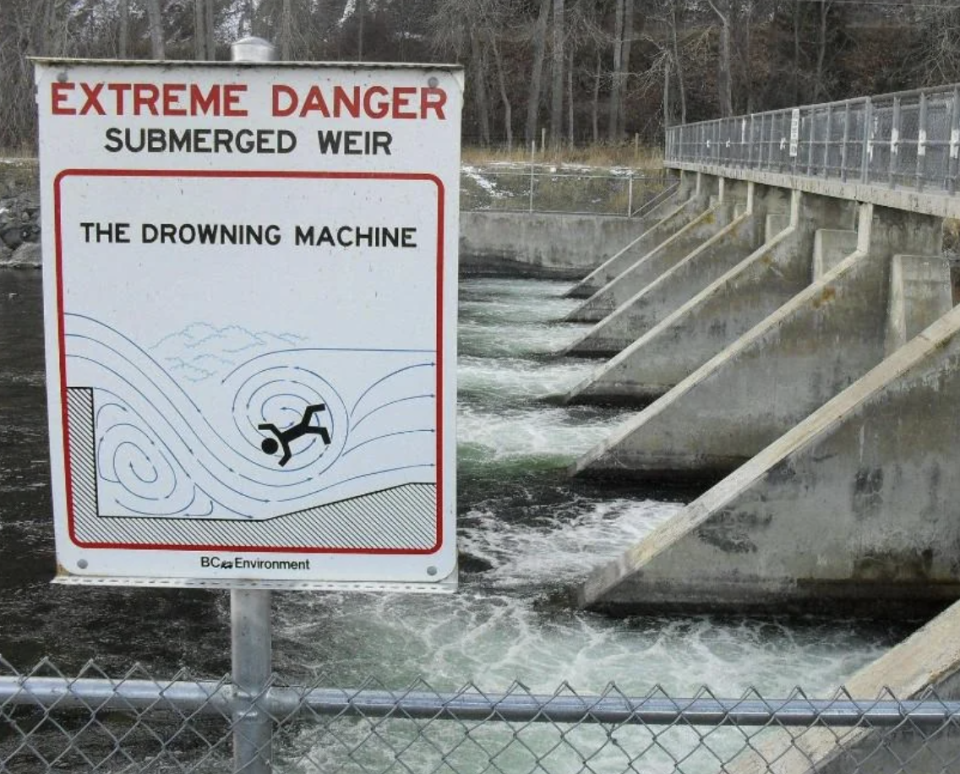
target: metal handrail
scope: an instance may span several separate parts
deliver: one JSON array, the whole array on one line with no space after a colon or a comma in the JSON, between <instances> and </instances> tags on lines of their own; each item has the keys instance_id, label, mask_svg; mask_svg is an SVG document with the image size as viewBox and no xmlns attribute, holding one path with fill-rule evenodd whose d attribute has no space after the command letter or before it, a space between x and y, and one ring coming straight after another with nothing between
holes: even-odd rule
<instances>
[{"instance_id":1,"label":"metal handrail","mask_svg":"<svg viewBox=\"0 0 960 774\"><path fill-rule=\"evenodd\" d=\"M670 127L666 136L665 164L686 164L774 172L803 177L817 177L877 186L952 195L957 191L958 158L960 154L960 83L932 88L917 89L718 119Z\"/></svg>"},{"instance_id":2,"label":"metal handrail","mask_svg":"<svg viewBox=\"0 0 960 774\"><path fill-rule=\"evenodd\" d=\"M560 695L517 693L402 691L289 687L269 687L260 695L250 696L227 681L184 681L124 680L48 677L7 677L0 677L0 706L30 706L47 709L131 710L160 709L165 705L184 711L229 717L239 708L261 710L274 718L287 718L296 714L334 716L392 717L563 723L624 723L661 726L677 724L702 725L771 726L896 727L906 722L917 727L937 727L960 721L960 701L935 700L777 699L672 698L663 696L631 697L620 695Z\"/></svg>"}]
</instances>

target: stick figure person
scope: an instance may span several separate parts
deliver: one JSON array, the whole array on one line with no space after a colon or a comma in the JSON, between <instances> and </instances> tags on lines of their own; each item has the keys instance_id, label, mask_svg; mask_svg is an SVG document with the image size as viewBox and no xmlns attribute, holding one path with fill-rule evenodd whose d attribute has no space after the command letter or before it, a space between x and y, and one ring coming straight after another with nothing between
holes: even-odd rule
<instances>
[{"instance_id":1,"label":"stick figure person","mask_svg":"<svg viewBox=\"0 0 960 774\"><path fill-rule=\"evenodd\" d=\"M325 427L310 425L313 414L325 410L325 404L314 404L305 408L301 421L281 432L274 424L267 423L258 425L258 429L267 430L274 434L276 438L264 438L261 444L261 448L267 455L273 455L281 446L284 454L279 461L279 466L285 466L292 456L290 449L290 443L294 440L308 434L319 434L325 445L329 446L331 442L330 434Z\"/></svg>"}]
</instances>

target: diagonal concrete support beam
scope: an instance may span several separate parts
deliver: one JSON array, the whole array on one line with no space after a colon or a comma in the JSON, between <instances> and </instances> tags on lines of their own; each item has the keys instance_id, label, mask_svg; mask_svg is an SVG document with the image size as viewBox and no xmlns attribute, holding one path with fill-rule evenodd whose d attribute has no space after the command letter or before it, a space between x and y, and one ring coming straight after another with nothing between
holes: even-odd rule
<instances>
[{"instance_id":1,"label":"diagonal concrete support beam","mask_svg":"<svg viewBox=\"0 0 960 774\"><path fill-rule=\"evenodd\" d=\"M578 591L581 606L621 613L667 609L679 611L859 612L886 615L938 606L960 597L960 525L955 506L960 500L960 479L946 462L960 456L960 307L950 312L617 559L594 573Z\"/></svg>"},{"instance_id":2,"label":"diagonal concrete support beam","mask_svg":"<svg viewBox=\"0 0 960 774\"><path fill-rule=\"evenodd\" d=\"M724 769L729 774L851 774L868 771L872 774L924 774L948 770L943 765L956 764L960 732L955 725L922 733L905 724L902 728L884 729L794 728L778 729L759 740ZM940 701L956 701L960 696L960 602L953 605L880 658L858 671L843 685L848 696L860 700L895 698L902 701L927 698L931 689Z\"/></svg>"},{"instance_id":3,"label":"diagonal concrete support beam","mask_svg":"<svg viewBox=\"0 0 960 774\"><path fill-rule=\"evenodd\" d=\"M853 203L793 191L791 195L789 215L767 214L767 239L761 247L668 316L572 390L565 399L569 403L618 403L646 405L660 397L810 284L811 256L820 227L854 226L855 210ZM855 250L856 232L850 230L855 242L847 254Z\"/></svg>"},{"instance_id":4,"label":"diagonal concrete support beam","mask_svg":"<svg viewBox=\"0 0 960 774\"><path fill-rule=\"evenodd\" d=\"M640 286L633 270L624 274L590 301L601 306L605 300L619 302L619 306L569 349L569 354L581 355L616 354L627 347L688 301L754 252L764 241L767 214L789 209L789 194L781 189L760 189L748 183L748 194L741 213L729 224L651 281ZM634 290L633 294L621 301L622 296ZM741 209L735 204L735 212Z\"/></svg>"},{"instance_id":5,"label":"diagonal concrete support beam","mask_svg":"<svg viewBox=\"0 0 960 774\"><path fill-rule=\"evenodd\" d=\"M658 234L659 241L644 244L638 243L630 249L625 261L618 265L617 274L597 289L575 310L567 317L567 321L590 321L602 319L607 312L602 313L596 310L599 303L609 311L617 305L607 298L611 288L628 275L635 281L650 282L728 224L734 216L733 208L736 202L722 180L717 181L721 194L703 199L698 198L691 217L680 227L674 222ZM576 286L570 293L578 291Z\"/></svg>"},{"instance_id":6,"label":"diagonal concrete support beam","mask_svg":"<svg viewBox=\"0 0 960 774\"><path fill-rule=\"evenodd\" d=\"M564 296L572 298L588 298L633 265L645 255L702 215L711 207L710 199L719 193L720 182L718 178L688 172L682 175L678 193L667 205L660 218L655 221L638 237L631 241L594 269L570 289Z\"/></svg>"},{"instance_id":7,"label":"diagonal concrete support beam","mask_svg":"<svg viewBox=\"0 0 960 774\"><path fill-rule=\"evenodd\" d=\"M860 377L883 358L891 257L898 253L930 254L940 247L940 220L861 204L858 223L858 250L800 293L621 427L611 438L582 457L572 468L573 475L628 477L638 479L717 479L728 474Z\"/></svg>"}]
</instances>

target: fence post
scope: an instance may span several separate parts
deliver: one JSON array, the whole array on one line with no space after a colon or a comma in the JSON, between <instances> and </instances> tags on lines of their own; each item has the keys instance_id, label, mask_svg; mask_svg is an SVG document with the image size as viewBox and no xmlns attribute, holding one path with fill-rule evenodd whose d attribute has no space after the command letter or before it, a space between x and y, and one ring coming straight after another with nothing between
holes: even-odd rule
<instances>
[{"instance_id":1,"label":"fence post","mask_svg":"<svg viewBox=\"0 0 960 774\"><path fill-rule=\"evenodd\" d=\"M960 153L960 88L955 87L953 91L951 107L949 152L947 162L947 175L946 188L951 195L957 190L955 181Z\"/></svg>"},{"instance_id":2,"label":"fence post","mask_svg":"<svg viewBox=\"0 0 960 774\"><path fill-rule=\"evenodd\" d=\"M928 120L928 109L926 92L922 91L920 95L918 123L918 131L916 161L916 181L915 186L918 191L923 190L924 186L926 170L926 152Z\"/></svg>"},{"instance_id":3,"label":"fence post","mask_svg":"<svg viewBox=\"0 0 960 774\"><path fill-rule=\"evenodd\" d=\"M267 689L272 669L271 614L271 594L269 590L232 589L231 594L232 677L240 698L246 706L233 712L234 774L271 774L271 741L273 729L272 719L253 706L253 701Z\"/></svg>"},{"instance_id":4,"label":"fence post","mask_svg":"<svg viewBox=\"0 0 960 774\"><path fill-rule=\"evenodd\" d=\"M847 146L849 139L850 109L850 103L848 99L844 104L844 123L840 162L841 172L841 180L846 183L847 177Z\"/></svg>"},{"instance_id":5,"label":"fence post","mask_svg":"<svg viewBox=\"0 0 960 774\"><path fill-rule=\"evenodd\" d=\"M873 107L871 97L866 97L864 104L864 119L862 145L862 158L860 182L866 184L869 180L869 169L872 153L872 144L871 137L873 117Z\"/></svg>"},{"instance_id":6,"label":"fence post","mask_svg":"<svg viewBox=\"0 0 960 774\"><path fill-rule=\"evenodd\" d=\"M528 212L532 214L534 207L534 195L535 173L535 163L536 141L532 139L531 144L530 169L529 207Z\"/></svg>"},{"instance_id":7,"label":"fence post","mask_svg":"<svg viewBox=\"0 0 960 774\"><path fill-rule=\"evenodd\" d=\"M628 196L627 217L632 217L633 209L633 173L629 174L628 187Z\"/></svg>"},{"instance_id":8,"label":"fence post","mask_svg":"<svg viewBox=\"0 0 960 774\"><path fill-rule=\"evenodd\" d=\"M896 182L898 174L899 160L899 152L901 121L901 102L899 97L894 97L891 133L889 144L889 179L888 184L890 188L896 187Z\"/></svg>"}]
</instances>

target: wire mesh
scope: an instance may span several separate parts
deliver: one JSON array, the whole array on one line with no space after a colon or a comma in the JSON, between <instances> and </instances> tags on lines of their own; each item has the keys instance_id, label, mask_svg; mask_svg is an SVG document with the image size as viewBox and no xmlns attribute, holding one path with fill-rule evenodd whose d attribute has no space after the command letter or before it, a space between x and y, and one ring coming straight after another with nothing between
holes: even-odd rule
<instances>
[{"instance_id":1,"label":"wire mesh","mask_svg":"<svg viewBox=\"0 0 960 774\"><path fill-rule=\"evenodd\" d=\"M665 162L713 165L834 179L894 188L952 194L956 189L960 140L960 85L947 86L803 107L671 127L667 131Z\"/></svg>"},{"instance_id":2,"label":"wire mesh","mask_svg":"<svg viewBox=\"0 0 960 774\"><path fill-rule=\"evenodd\" d=\"M508 168L483 168L468 166L461 171L461 209L468 211L542 212L634 216L671 186L671 179L658 174L638 174L630 170L608 174L570 170L545 168L541 165L525 168L519 165Z\"/></svg>"},{"instance_id":3,"label":"wire mesh","mask_svg":"<svg viewBox=\"0 0 960 774\"><path fill-rule=\"evenodd\" d=\"M764 698L755 689L736 699L722 699L705 687L689 697L676 698L659 686L640 697L626 695L612 684L595 694L584 694L565 682L550 694L537 694L518 682L495 694L471 683L455 691L439 690L423 679L398 689L373 678L354 688L325 688L321 679L310 685L288 685L275 675L257 695L245 695L228 678L201 680L182 670L171 679L158 679L137 665L113 679L92 661L75 675L64 675L49 659L21 672L0 657L0 772L14 774L41 772L221 772L231 770L232 736L250 710L266 714L272 725L272 771L305 773L441 772L445 774L547 772L730 773L854 772L946 774L960 770L960 703L928 691L919 697L897 698L890 690L868 699L853 697L841 690L828 699L813 699L798 689L785 698Z\"/></svg>"}]
</instances>

